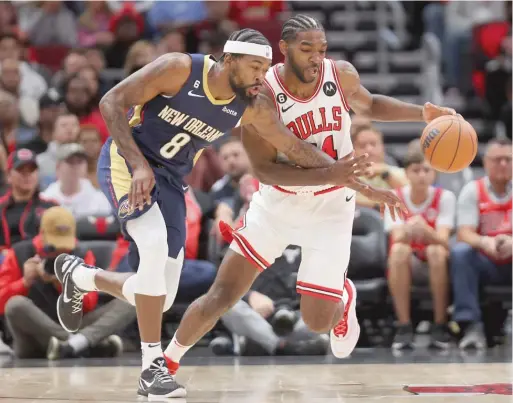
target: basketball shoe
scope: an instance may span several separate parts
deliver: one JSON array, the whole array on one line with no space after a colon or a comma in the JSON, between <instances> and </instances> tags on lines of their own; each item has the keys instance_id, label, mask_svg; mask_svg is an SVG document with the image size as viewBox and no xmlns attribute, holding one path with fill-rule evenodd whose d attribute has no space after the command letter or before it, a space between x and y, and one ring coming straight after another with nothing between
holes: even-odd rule
<instances>
[{"instance_id":1,"label":"basketball shoe","mask_svg":"<svg viewBox=\"0 0 513 403\"><path fill-rule=\"evenodd\" d=\"M344 306L344 313L342 318L338 324L330 331L330 341L333 354L338 358L345 358L349 356L355 348L359 338L360 332L360 326L357 319L356 312L356 289L353 283L350 279L346 279L344 290L344 295L347 295L347 300Z\"/></svg>"},{"instance_id":2,"label":"basketball shoe","mask_svg":"<svg viewBox=\"0 0 513 403\"><path fill-rule=\"evenodd\" d=\"M178 384L170 373L165 361L164 357L157 357L152 363L149 368L145 369L140 376L138 394L150 398L182 398L186 397L186 390L182 385Z\"/></svg>"},{"instance_id":3,"label":"basketball shoe","mask_svg":"<svg viewBox=\"0 0 513 403\"><path fill-rule=\"evenodd\" d=\"M62 254L55 259L54 266L55 274L63 288L62 292L57 301L57 314L60 323L63 328L70 333L78 331L81 325L83 314L83 297L87 292L78 288L72 278L73 272L79 265L86 266L83 259L72 255Z\"/></svg>"}]
</instances>

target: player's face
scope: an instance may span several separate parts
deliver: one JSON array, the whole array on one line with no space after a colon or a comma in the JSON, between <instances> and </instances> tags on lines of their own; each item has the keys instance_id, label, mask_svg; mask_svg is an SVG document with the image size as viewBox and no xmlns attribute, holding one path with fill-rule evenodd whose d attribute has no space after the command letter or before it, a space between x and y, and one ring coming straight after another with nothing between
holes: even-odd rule
<instances>
[{"instance_id":1,"label":"player's face","mask_svg":"<svg viewBox=\"0 0 513 403\"><path fill-rule=\"evenodd\" d=\"M270 67L271 63L267 58L246 55L239 58L231 58L230 63L230 69L229 82L232 89L236 94L239 97L245 102L251 103L256 97L260 91L267 72Z\"/></svg>"},{"instance_id":2,"label":"player's face","mask_svg":"<svg viewBox=\"0 0 513 403\"><path fill-rule=\"evenodd\" d=\"M484 159L484 167L487 174L492 181L503 182L507 182L511 180L512 176L512 147L507 145L499 145L495 144L490 146Z\"/></svg>"},{"instance_id":3,"label":"player's face","mask_svg":"<svg viewBox=\"0 0 513 403\"><path fill-rule=\"evenodd\" d=\"M434 170L427 161L423 161L425 162L412 164L407 167L406 171L406 175L408 179L413 190L422 190L426 189L434 183L436 175Z\"/></svg>"},{"instance_id":4,"label":"player's face","mask_svg":"<svg viewBox=\"0 0 513 403\"><path fill-rule=\"evenodd\" d=\"M285 63L290 66L292 70L299 80L305 84L314 82L318 79L320 71L320 67L323 61L326 56L327 44L325 33L321 30L312 30L298 33L294 41L289 43L282 41L280 43L280 48L286 57Z\"/></svg>"}]
</instances>

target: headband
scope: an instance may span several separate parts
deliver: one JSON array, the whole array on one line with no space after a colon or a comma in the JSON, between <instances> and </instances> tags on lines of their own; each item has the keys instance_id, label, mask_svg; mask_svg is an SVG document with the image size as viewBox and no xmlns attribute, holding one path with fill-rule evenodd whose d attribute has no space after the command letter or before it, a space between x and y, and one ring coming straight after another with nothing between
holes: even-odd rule
<instances>
[{"instance_id":1,"label":"headband","mask_svg":"<svg viewBox=\"0 0 513 403\"><path fill-rule=\"evenodd\" d=\"M271 46L252 43L237 41L227 41L222 52L227 53L241 54L258 56L266 58L272 61L272 50Z\"/></svg>"}]
</instances>

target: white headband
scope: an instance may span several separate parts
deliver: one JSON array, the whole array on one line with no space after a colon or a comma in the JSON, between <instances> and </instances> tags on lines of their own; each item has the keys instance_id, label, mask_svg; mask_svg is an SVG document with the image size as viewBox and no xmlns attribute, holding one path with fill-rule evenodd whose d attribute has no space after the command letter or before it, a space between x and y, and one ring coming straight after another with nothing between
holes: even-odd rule
<instances>
[{"instance_id":1,"label":"white headband","mask_svg":"<svg viewBox=\"0 0 513 403\"><path fill-rule=\"evenodd\" d=\"M229 53L251 55L258 56L266 58L272 61L272 50L271 46L252 43L237 41L227 41L223 49L224 53Z\"/></svg>"}]
</instances>

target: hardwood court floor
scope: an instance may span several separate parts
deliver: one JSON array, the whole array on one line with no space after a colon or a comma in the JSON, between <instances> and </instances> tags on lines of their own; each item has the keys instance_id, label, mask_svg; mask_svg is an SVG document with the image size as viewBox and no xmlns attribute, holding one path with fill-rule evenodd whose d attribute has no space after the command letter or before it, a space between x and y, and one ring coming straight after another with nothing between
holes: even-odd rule
<instances>
[{"instance_id":1,"label":"hardwood court floor","mask_svg":"<svg viewBox=\"0 0 513 403\"><path fill-rule=\"evenodd\" d=\"M511 394L511 363L505 362L489 363L397 363L380 364L376 363L342 364L333 362L313 363L299 359L297 364L264 365L265 360L248 365L236 360L231 363L216 364L216 359L207 358L199 365L187 365L181 368L177 379L188 388L188 399L174 399L169 401L180 403L321 403L368 402L405 403L414 402L439 403L488 402L513 402ZM90 363L82 361L66 364L72 367L42 365L37 367L0 368L0 402L26 403L57 402L128 402L147 401L135 395L140 367L132 365L139 361L135 359L126 366L126 362L104 361L102 367L102 362ZM416 390L414 385L431 385L439 388ZM422 394L416 395L410 392L436 393L434 395ZM411 386L411 392L404 390L406 386ZM442 387L456 387L449 390ZM496 384L508 384L503 387Z\"/></svg>"}]
</instances>

